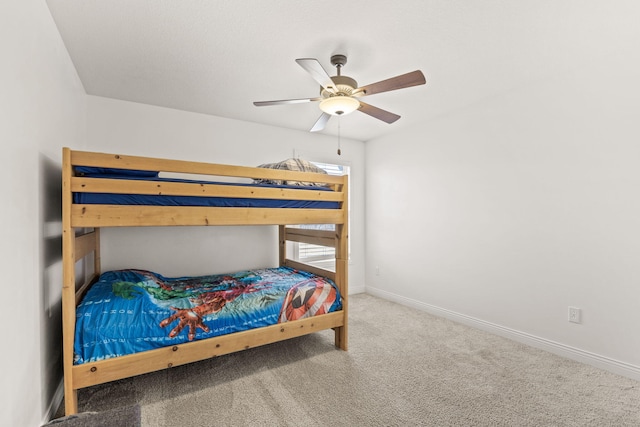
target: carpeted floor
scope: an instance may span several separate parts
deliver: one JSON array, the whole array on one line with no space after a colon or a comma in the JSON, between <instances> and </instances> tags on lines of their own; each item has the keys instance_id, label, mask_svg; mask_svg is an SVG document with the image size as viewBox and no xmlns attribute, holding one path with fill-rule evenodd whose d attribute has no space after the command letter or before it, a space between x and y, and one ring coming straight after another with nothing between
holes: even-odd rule
<instances>
[{"instance_id":1,"label":"carpeted floor","mask_svg":"<svg viewBox=\"0 0 640 427\"><path fill-rule=\"evenodd\" d=\"M140 404L142 426L414 426L640 426L640 383L635 381L409 308L360 293L350 298L349 352L333 348L333 333L329 331L159 372L85 389L79 392L80 411L103 411Z\"/></svg>"},{"instance_id":2,"label":"carpeted floor","mask_svg":"<svg viewBox=\"0 0 640 427\"><path fill-rule=\"evenodd\" d=\"M141 413L139 405L132 405L99 412L84 412L72 415L58 417L46 424L46 426L57 427L141 427Z\"/></svg>"}]
</instances>

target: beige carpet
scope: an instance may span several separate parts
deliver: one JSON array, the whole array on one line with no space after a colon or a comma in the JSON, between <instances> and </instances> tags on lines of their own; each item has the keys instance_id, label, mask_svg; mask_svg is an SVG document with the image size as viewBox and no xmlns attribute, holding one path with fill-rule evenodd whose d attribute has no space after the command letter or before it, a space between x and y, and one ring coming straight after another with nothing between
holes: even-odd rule
<instances>
[{"instance_id":1,"label":"beige carpet","mask_svg":"<svg viewBox=\"0 0 640 427\"><path fill-rule=\"evenodd\" d=\"M333 348L333 333L329 331L181 367L94 387L79 392L80 411L103 411L140 403L143 426L443 426L640 426L640 383L461 325L361 293L350 298L350 352L344 352Z\"/></svg>"},{"instance_id":2,"label":"beige carpet","mask_svg":"<svg viewBox=\"0 0 640 427\"><path fill-rule=\"evenodd\" d=\"M139 405L132 405L99 412L82 412L74 415L64 416L61 414L44 426L50 427L118 427L141 427L141 413Z\"/></svg>"}]
</instances>

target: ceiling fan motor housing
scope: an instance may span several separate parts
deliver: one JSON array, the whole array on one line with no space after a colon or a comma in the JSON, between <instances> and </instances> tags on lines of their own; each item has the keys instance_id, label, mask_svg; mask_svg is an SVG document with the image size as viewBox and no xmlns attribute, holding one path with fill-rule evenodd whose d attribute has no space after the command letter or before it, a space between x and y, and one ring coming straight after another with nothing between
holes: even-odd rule
<instances>
[{"instance_id":1,"label":"ceiling fan motor housing","mask_svg":"<svg viewBox=\"0 0 640 427\"><path fill-rule=\"evenodd\" d=\"M326 98L334 96L349 96L353 95L354 90L358 87L356 82L353 78L346 76L333 76L331 78L334 83L336 87L335 93L328 91L322 87L320 89L320 93L323 98Z\"/></svg>"}]
</instances>

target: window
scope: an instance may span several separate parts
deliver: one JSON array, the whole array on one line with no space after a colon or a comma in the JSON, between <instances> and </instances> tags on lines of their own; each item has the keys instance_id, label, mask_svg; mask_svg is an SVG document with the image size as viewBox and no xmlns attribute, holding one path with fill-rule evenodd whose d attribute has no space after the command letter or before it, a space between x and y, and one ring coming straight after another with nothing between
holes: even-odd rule
<instances>
[{"instance_id":1,"label":"window","mask_svg":"<svg viewBox=\"0 0 640 427\"><path fill-rule=\"evenodd\" d=\"M335 271L335 249L333 248L305 243L291 242L288 250L292 255L292 259L321 268L328 270ZM345 165L341 165L311 161L315 165L325 170L328 174L341 176L350 173L350 167ZM333 231L336 227L332 224L304 224L296 227L307 229L312 229ZM349 258L350 256L350 243L349 245ZM350 199L348 202L350 211ZM348 219L350 222L350 214Z\"/></svg>"}]
</instances>

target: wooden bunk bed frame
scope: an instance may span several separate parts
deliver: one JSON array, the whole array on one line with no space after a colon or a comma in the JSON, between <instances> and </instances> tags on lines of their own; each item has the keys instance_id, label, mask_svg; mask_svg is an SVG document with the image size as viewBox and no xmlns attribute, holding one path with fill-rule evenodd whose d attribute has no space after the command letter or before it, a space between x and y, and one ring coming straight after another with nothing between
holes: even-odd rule
<instances>
[{"instance_id":1,"label":"wooden bunk bed frame","mask_svg":"<svg viewBox=\"0 0 640 427\"><path fill-rule=\"evenodd\" d=\"M63 152L63 266L62 315L65 414L78 413L77 391L82 388L177 366L328 329L335 331L335 346L347 351L348 301L348 177L270 169L77 151L64 147ZM86 291L101 273L100 250L100 228L107 227L179 226L210 226L214 225L277 225L279 229L279 265L305 270L331 279L337 284L343 299L342 310L313 317L162 348L100 361L74 365L73 360L76 307ZM201 196L323 201L339 201L340 209L202 207L75 204L72 197L75 192ZM327 184L334 191L252 187L244 186L95 178L76 176L74 166L84 166L143 170L254 179L292 180ZM289 259L286 252L286 241L302 242L335 248L335 273ZM335 224L335 231L312 230L288 227L301 224ZM91 272L80 277L76 273L76 263L83 259Z\"/></svg>"}]
</instances>

